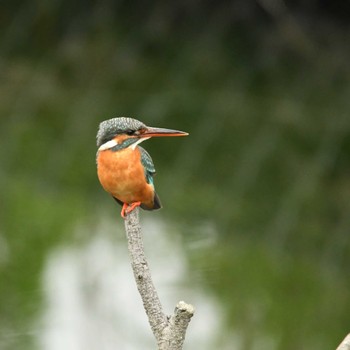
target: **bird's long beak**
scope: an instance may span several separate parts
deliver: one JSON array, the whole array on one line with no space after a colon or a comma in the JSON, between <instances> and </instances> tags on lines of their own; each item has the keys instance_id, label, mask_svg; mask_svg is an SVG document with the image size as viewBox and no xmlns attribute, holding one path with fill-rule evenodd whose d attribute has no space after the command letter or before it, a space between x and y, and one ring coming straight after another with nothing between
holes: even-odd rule
<instances>
[{"instance_id":1,"label":"bird's long beak","mask_svg":"<svg viewBox=\"0 0 350 350\"><path fill-rule=\"evenodd\" d=\"M189 134L188 133L181 131L169 129L162 128L148 127L147 127L146 131L140 135L141 138L148 137L146 138L155 137L167 137L182 136L186 136Z\"/></svg>"}]
</instances>

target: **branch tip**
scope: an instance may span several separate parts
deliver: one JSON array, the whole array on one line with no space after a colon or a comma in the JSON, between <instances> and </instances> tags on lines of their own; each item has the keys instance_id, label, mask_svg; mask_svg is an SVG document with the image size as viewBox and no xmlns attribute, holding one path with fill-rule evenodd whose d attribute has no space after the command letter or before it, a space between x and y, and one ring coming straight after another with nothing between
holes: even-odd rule
<instances>
[{"instance_id":1,"label":"branch tip","mask_svg":"<svg viewBox=\"0 0 350 350\"><path fill-rule=\"evenodd\" d=\"M181 312L185 313L186 312L191 318L194 314L195 310L194 306L183 301L179 301L177 305L176 306L175 312Z\"/></svg>"}]
</instances>

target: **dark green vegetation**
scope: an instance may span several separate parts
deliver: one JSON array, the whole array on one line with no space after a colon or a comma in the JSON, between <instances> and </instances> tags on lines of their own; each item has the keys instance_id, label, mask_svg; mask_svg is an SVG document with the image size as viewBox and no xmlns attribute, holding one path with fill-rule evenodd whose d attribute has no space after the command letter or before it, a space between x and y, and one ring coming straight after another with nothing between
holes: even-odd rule
<instances>
[{"instance_id":1,"label":"dark green vegetation","mask_svg":"<svg viewBox=\"0 0 350 350\"><path fill-rule=\"evenodd\" d=\"M226 312L228 331L237 330L245 339L244 350L261 348L255 342L262 337L272 340L273 350L333 349L350 329L350 239L350 77L349 26L344 9L322 2L303 7L269 9L244 1L200 5L195 2L156 2L150 7L144 4L54 1L35 7L31 1L1 5L0 121L0 349L30 349L32 316L41 310L40 274L45 256L56 244L75 242L71 229L81 221L90 221L92 230L83 238L93 235L94 222L104 209L119 220L119 209L101 190L95 174L95 136L99 122L114 116L134 116L149 125L179 129L191 133L187 139L151 140L144 144L152 156L159 174L154 180L165 209L161 212L142 214L159 216L177 224L187 246L207 238L209 225L217 234L209 243L188 251L188 259L194 279L207 288L221 301Z\"/></svg>"}]
</instances>

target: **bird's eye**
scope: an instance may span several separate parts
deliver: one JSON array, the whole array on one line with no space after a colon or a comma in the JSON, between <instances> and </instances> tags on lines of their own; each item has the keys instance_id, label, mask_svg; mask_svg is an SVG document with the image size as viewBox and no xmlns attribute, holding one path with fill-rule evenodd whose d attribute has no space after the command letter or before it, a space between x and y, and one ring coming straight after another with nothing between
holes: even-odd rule
<instances>
[{"instance_id":1,"label":"bird's eye","mask_svg":"<svg viewBox=\"0 0 350 350\"><path fill-rule=\"evenodd\" d=\"M130 136L135 134L135 131L130 129L126 131L126 134Z\"/></svg>"}]
</instances>

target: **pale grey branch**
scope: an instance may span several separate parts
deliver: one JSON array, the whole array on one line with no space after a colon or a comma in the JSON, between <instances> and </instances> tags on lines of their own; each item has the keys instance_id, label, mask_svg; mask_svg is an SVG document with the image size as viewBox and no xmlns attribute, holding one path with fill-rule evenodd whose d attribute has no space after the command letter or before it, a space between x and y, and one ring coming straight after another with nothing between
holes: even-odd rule
<instances>
[{"instance_id":1,"label":"pale grey branch","mask_svg":"<svg viewBox=\"0 0 350 350\"><path fill-rule=\"evenodd\" d=\"M178 303L175 309L174 315L168 317L164 314L161 303L153 283L144 251L141 228L139 220L139 209L137 208L127 215L125 222L125 227L128 244L128 248L131 259L131 263L138 290L141 296L146 313L153 333L157 341L159 350L182 350L183 344L187 328L191 318L194 314L194 310L193 306L182 301Z\"/></svg>"}]
</instances>

